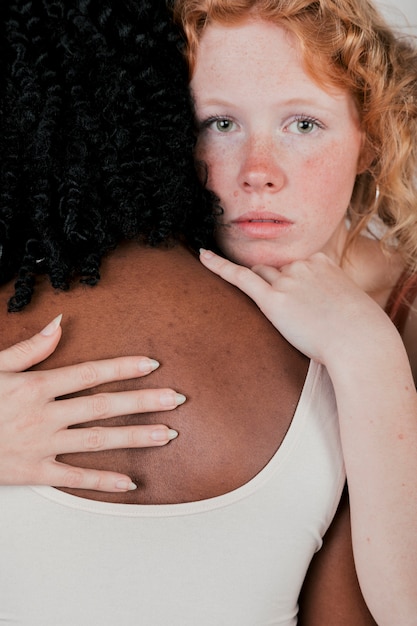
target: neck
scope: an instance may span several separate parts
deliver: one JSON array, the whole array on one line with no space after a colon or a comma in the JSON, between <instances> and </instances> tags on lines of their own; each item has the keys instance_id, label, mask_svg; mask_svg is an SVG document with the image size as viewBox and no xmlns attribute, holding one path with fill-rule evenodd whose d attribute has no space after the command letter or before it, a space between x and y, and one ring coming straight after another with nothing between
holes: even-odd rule
<instances>
[{"instance_id":1,"label":"neck","mask_svg":"<svg viewBox=\"0 0 417 626\"><path fill-rule=\"evenodd\" d=\"M346 254L346 244L348 236L348 227L344 218L334 233L331 238L323 248L322 251L338 265L344 268L349 273L345 267L345 264L349 264L349 260Z\"/></svg>"}]
</instances>

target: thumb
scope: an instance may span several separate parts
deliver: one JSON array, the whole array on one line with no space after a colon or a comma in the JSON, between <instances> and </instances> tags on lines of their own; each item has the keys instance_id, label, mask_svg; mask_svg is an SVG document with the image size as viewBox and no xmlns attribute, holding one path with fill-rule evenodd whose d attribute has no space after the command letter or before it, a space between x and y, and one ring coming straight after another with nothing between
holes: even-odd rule
<instances>
[{"instance_id":1,"label":"thumb","mask_svg":"<svg viewBox=\"0 0 417 626\"><path fill-rule=\"evenodd\" d=\"M61 337L62 333L61 325L62 314L58 316L41 331L29 339L20 342L0 352L0 370L7 372L18 372L23 371L47 358L55 349Z\"/></svg>"}]
</instances>

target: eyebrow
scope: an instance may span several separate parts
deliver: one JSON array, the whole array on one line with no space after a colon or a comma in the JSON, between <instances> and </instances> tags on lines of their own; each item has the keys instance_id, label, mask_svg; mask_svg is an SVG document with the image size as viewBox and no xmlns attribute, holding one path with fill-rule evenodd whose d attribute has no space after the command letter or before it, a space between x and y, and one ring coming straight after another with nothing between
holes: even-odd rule
<instances>
[{"instance_id":1,"label":"eyebrow","mask_svg":"<svg viewBox=\"0 0 417 626\"><path fill-rule=\"evenodd\" d=\"M314 107L324 111L331 112L331 108L321 101L315 98L293 97L283 101L277 100L274 106L281 107ZM226 109L235 107L239 107L240 102L236 103L225 99L220 95L219 97L202 98L198 103L200 107L221 107ZM195 103L197 103L196 98L191 90L191 94ZM329 94L333 101L339 99L336 97Z\"/></svg>"}]
</instances>

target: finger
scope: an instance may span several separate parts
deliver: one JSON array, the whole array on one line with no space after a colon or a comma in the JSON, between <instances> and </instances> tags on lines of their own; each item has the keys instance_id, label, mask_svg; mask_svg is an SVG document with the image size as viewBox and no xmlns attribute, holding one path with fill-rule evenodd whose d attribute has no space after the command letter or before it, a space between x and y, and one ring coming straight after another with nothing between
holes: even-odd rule
<instances>
[{"instance_id":1,"label":"finger","mask_svg":"<svg viewBox=\"0 0 417 626\"><path fill-rule=\"evenodd\" d=\"M281 276L281 272L277 269L273 267L264 265L258 265L251 268L253 272L259 276L265 281L271 285L275 283Z\"/></svg>"},{"instance_id":2,"label":"finger","mask_svg":"<svg viewBox=\"0 0 417 626\"><path fill-rule=\"evenodd\" d=\"M178 393L171 389L144 389L144 390L104 393L58 401L50 404L46 410L49 414L47 418L52 419L59 429L74 424L83 423L100 419L105 419L116 416L171 410L184 403L186 399L183 395Z\"/></svg>"},{"instance_id":3,"label":"finger","mask_svg":"<svg viewBox=\"0 0 417 626\"><path fill-rule=\"evenodd\" d=\"M44 360L53 353L62 335L62 330L60 324L62 316L60 315L41 331L29 339L20 342L0 352L0 370L7 372L21 372L38 363Z\"/></svg>"},{"instance_id":4,"label":"finger","mask_svg":"<svg viewBox=\"0 0 417 626\"><path fill-rule=\"evenodd\" d=\"M120 473L96 470L74 467L54 461L48 468L44 475L42 480L37 484L50 485L57 487L62 487L84 489L109 492L125 492L136 489L136 485L131 481L130 477Z\"/></svg>"},{"instance_id":5,"label":"finger","mask_svg":"<svg viewBox=\"0 0 417 626\"><path fill-rule=\"evenodd\" d=\"M250 269L233 263L217 255L210 251L204 250L200 250L200 259L203 265L228 282L239 288L256 302L261 299L267 296L270 291L270 286L259 276Z\"/></svg>"},{"instance_id":6,"label":"finger","mask_svg":"<svg viewBox=\"0 0 417 626\"><path fill-rule=\"evenodd\" d=\"M62 431L56 435L54 443L56 444L60 454L76 452L91 452L127 448L141 448L161 446L165 445L174 439L178 436L178 432L163 425L142 425L106 428L101 427L72 429L67 431Z\"/></svg>"},{"instance_id":7,"label":"finger","mask_svg":"<svg viewBox=\"0 0 417 626\"><path fill-rule=\"evenodd\" d=\"M36 376L36 384L38 388L42 384L45 395L49 395L50 399L79 391L112 381L123 380L144 376L152 372L159 366L158 362L147 357L118 357L111 359L85 362L52 370L37 371L31 375Z\"/></svg>"}]
</instances>

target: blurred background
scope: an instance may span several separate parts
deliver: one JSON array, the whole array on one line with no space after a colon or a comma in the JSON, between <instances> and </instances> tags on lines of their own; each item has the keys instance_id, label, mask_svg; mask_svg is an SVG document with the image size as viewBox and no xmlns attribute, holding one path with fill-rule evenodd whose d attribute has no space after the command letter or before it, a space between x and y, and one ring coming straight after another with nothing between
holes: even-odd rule
<instances>
[{"instance_id":1,"label":"blurred background","mask_svg":"<svg viewBox=\"0 0 417 626\"><path fill-rule=\"evenodd\" d=\"M379 6L387 18L389 22L407 33L417 36L417 4L416 0L376 0L377 5Z\"/></svg>"}]
</instances>

